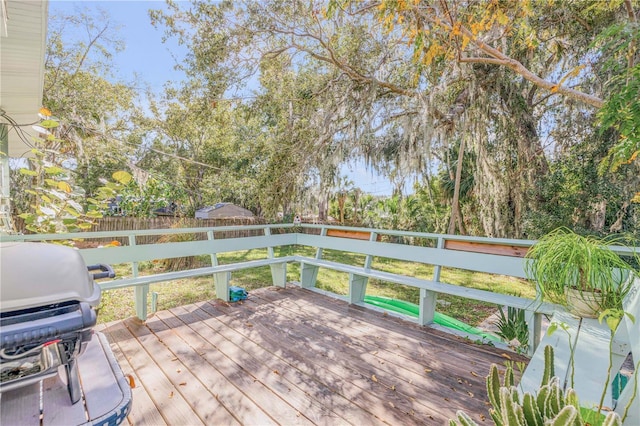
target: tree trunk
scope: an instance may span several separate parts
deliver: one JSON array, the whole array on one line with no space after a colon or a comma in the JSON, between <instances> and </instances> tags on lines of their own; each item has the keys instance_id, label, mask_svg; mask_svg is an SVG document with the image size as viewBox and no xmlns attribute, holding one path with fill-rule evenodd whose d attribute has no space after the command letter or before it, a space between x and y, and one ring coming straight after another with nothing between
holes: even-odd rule
<instances>
[{"instance_id":1,"label":"tree trunk","mask_svg":"<svg viewBox=\"0 0 640 426\"><path fill-rule=\"evenodd\" d=\"M461 182L462 164L464 156L465 144L465 137L461 138L456 167L456 173L454 187L454 192L452 204L452 209L451 216L448 229L448 234L454 234L455 232L456 221L457 221L460 214L459 204L460 186Z\"/></svg>"}]
</instances>

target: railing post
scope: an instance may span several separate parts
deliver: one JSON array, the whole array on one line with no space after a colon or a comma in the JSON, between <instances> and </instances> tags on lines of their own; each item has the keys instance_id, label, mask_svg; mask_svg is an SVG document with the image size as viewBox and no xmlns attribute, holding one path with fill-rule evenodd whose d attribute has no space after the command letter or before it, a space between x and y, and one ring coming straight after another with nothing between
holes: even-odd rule
<instances>
[{"instance_id":1,"label":"railing post","mask_svg":"<svg viewBox=\"0 0 640 426\"><path fill-rule=\"evenodd\" d=\"M279 287L286 287L286 262L282 262L284 263L270 265L271 272L273 285ZM272 246L267 246L268 254L268 258L272 259L276 257ZM269 227L265 227L264 232L265 236L270 237L271 235L271 231Z\"/></svg>"},{"instance_id":2,"label":"railing post","mask_svg":"<svg viewBox=\"0 0 640 426\"><path fill-rule=\"evenodd\" d=\"M541 334L542 314L536 312L532 310L527 310L525 313L525 318L528 329L528 355L532 357L542 338ZM542 302L542 290L539 283L536 281L536 294L535 303L538 304ZM525 262L530 261L525 258Z\"/></svg>"},{"instance_id":3,"label":"railing post","mask_svg":"<svg viewBox=\"0 0 640 426\"><path fill-rule=\"evenodd\" d=\"M229 292L229 282L231 278L231 272L218 272L213 274L214 276L215 287L216 293L216 297L226 302L230 301Z\"/></svg>"},{"instance_id":4,"label":"railing post","mask_svg":"<svg viewBox=\"0 0 640 426\"><path fill-rule=\"evenodd\" d=\"M315 258L318 259L322 259L323 252L323 248L321 247L317 247L316 252ZM322 227L321 231L320 236L326 236L327 234L327 229L326 227Z\"/></svg>"},{"instance_id":5,"label":"railing post","mask_svg":"<svg viewBox=\"0 0 640 426\"><path fill-rule=\"evenodd\" d=\"M212 252L210 256L212 266L218 266L218 262L217 255L215 252ZM209 241L213 241L215 239L213 230L209 230L208 232L207 230L207 237Z\"/></svg>"},{"instance_id":6,"label":"railing post","mask_svg":"<svg viewBox=\"0 0 640 426\"><path fill-rule=\"evenodd\" d=\"M350 273L349 276L349 295L348 297L349 303L355 304L359 304L364 302L368 280L368 277Z\"/></svg>"},{"instance_id":7,"label":"railing post","mask_svg":"<svg viewBox=\"0 0 640 426\"><path fill-rule=\"evenodd\" d=\"M146 285L136 286L134 290L134 303L136 315L141 321L145 321L147 318L147 309L149 286L148 284L144 284ZM133 278L137 278L139 275L138 262L132 262L132 274ZM136 246L136 235L129 235L129 246Z\"/></svg>"},{"instance_id":8,"label":"railing post","mask_svg":"<svg viewBox=\"0 0 640 426\"><path fill-rule=\"evenodd\" d=\"M304 262L301 262L300 267L300 284L302 288L314 288L316 283L319 267L314 265L305 264ZM322 259L323 250L322 247L317 247L316 252L315 259ZM326 237L327 231L326 227L323 227L321 230L320 236Z\"/></svg>"},{"instance_id":9,"label":"railing post","mask_svg":"<svg viewBox=\"0 0 640 426\"><path fill-rule=\"evenodd\" d=\"M365 259L364 269L370 269L372 265L373 260L373 256L371 255L367 255ZM369 242L375 242L377 239L377 233L372 231L370 234Z\"/></svg>"},{"instance_id":10,"label":"railing post","mask_svg":"<svg viewBox=\"0 0 640 426\"><path fill-rule=\"evenodd\" d=\"M230 298L229 297L229 282L231 278L231 272L220 272L213 274L213 279L216 297L224 301L228 302ZM211 262L212 266L217 266L219 265L216 252L212 252L210 256L211 256ZM213 241L215 238L213 229L212 230L207 231L207 237L209 241Z\"/></svg>"},{"instance_id":11,"label":"railing post","mask_svg":"<svg viewBox=\"0 0 640 426\"><path fill-rule=\"evenodd\" d=\"M436 292L424 289L420 289L419 314L418 323L422 326L433 323L435 315L437 298L438 293ZM432 280L439 283L441 274L441 266L439 265L434 266L434 271ZM437 249L444 249L445 241L443 237L439 237L437 243Z\"/></svg>"},{"instance_id":12,"label":"railing post","mask_svg":"<svg viewBox=\"0 0 640 426\"><path fill-rule=\"evenodd\" d=\"M528 329L528 355L532 357L541 340L541 334L542 314L528 309L525 313L526 321Z\"/></svg>"},{"instance_id":13,"label":"railing post","mask_svg":"<svg viewBox=\"0 0 640 426\"><path fill-rule=\"evenodd\" d=\"M355 274L349 274L349 303L364 303L368 281L368 277ZM372 265L373 259L373 255L367 255L365 259L364 268L366 269L370 269ZM369 242L375 242L377 238L377 233L371 231L370 235Z\"/></svg>"}]
</instances>

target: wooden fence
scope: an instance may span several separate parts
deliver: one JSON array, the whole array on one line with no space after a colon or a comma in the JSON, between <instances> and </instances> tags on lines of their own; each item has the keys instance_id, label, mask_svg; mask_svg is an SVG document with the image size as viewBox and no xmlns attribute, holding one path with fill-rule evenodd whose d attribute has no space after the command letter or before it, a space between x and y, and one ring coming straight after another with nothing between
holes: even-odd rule
<instances>
[{"instance_id":1,"label":"wooden fence","mask_svg":"<svg viewBox=\"0 0 640 426\"><path fill-rule=\"evenodd\" d=\"M145 218L123 217L106 217L96 220L94 225L89 232L98 232L133 231L155 229L167 229L176 227L185 228L196 228L253 225L267 224L265 220L261 218L249 218L245 217L229 218L203 219L187 218L165 217ZM248 231L241 231L229 231L218 233L215 238L235 238L245 236ZM149 244L157 242L163 236L155 235L148 236L137 236L137 244ZM27 234L33 234L24 227L24 220L18 217L14 217L13 219L16 230L20 233ZM87 242L96 241L94 242L105 243L105 239L94 239L88 238ZM207 239L205 232L201 235L195 235L193 239ZM115 238L122 244L128 244L125 238Z\"/></svg>"}]
</instances>

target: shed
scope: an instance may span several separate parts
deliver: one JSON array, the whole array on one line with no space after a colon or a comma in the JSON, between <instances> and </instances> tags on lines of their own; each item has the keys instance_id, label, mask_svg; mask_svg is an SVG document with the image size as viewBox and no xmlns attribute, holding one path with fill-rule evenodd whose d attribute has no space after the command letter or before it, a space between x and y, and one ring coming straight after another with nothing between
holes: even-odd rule
<instances>
[{"instance_id":1,"label":"shed","mask_svg":"<svg viewBox=\"0 0 640 426\"><path fill-rule=\"evenodd\" d=\"M212 206L203 207L195 212L195 219L231 218L238 217L248 217L252 218L256 216L249 210L235 205L231 203L218 203Z\"/></svg>"}]
</instances>

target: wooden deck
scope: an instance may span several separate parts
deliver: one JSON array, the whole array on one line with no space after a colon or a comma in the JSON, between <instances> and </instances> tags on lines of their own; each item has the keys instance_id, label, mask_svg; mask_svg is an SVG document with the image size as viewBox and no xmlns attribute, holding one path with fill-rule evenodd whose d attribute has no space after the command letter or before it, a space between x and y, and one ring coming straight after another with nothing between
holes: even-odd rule
<instances>
[{"instance_id":1,"label":"wooden deck","mask_svg":"<svg viewBox=\"0 0 640 426\"><path fill-rule=\"evenodd\" d=\"M293 286L284 289L272 287L251 292L247 301L233 304L216 301L204 302L160 312L143 323L134 318L97 327L106 335L125 374L131 374L135 382L132 411L127 420L134 425L233 425L308 425L312 424L395 425L442 425L461 408L481 423L488 416L484 378L491 363L504 364L505 352L491 347L474 345L452 335L410 323Z\"/></svg>"}]
</instances>

